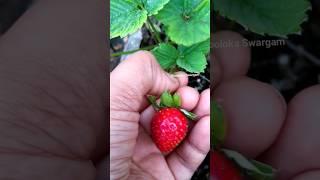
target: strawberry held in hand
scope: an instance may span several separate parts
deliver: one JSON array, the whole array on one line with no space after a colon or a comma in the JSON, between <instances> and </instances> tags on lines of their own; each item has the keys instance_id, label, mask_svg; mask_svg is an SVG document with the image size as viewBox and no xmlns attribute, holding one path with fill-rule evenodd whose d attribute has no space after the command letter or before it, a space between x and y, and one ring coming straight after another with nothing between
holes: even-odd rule
<instances>
[{"instance_id":1,"label":"strawberry held in hand","mask_svg":"<svg viewBox=\"0 0 320 180\"><path fill-rule=\"evenodd\" d=\"M160 150L162 152L166 153L172 151L185 137L187 133L188 127L188 122L187 118L183 115L179 109L175 108L163 108L157 112L153 118L151 125L152 138Z\"/></svg>"},{"instance_id":2,"label":"strawberry held in hand","mask_svg":"<svg viewBox=\"0 0 320 180\"><path fill-rule=\"evenodd\" d=\"M161 96L161 100L159 106L156 102L156 97L152 96L148 96L149 100L155 109L157 111L153 117L151 124L151 132L152 138L155 143L161 152L168 153L175 149L182 141L186 136L188 129L188 119L192 120L196 118L195 115L185 110L180 108L181 104L180 97L176 94L172 95L168 92L164 92Z\"/></svg>"}]
</instances>

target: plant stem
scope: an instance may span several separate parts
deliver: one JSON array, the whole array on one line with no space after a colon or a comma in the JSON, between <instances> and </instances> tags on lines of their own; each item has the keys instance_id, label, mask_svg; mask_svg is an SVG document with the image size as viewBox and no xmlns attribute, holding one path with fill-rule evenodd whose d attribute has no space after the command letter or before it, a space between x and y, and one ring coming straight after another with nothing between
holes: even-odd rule
<instances>
[{"instance_id":1,"label":"plant stem","mask_svg":"<svg viewBox=\"0 0 320 180\"><path fill-rule=\"evenodd\" d=\"M155 45L151 45L153 46L149 46L141 48L134 50L121 52L115 53L112 54L111 57L117 57L123 55L131 54L138 51L143 50L150 50L154 48L155 47L157 46Z\"/></svg>"},{"instance_id":2,"label":"plant stem","mask_svg":"<svg viewBox=\"0 0 320 180\"><path fill-rule=\"evenodd\" d=\"M154 96L150 96L152 95L148 96L147 97L147 98L149 102L153 107L157 112L160 108L156 101L157 98Z\"/></svg>"},{"instance_id":3,"label":"plant stem","mask_svg":"<svg viewBox=\"0 0 320 180\"><path fill-rule=\"evenodd\" d=\"M210 80L204 76L200 74L199 75L199 76L209 83L210 83Z\"/></svg>"},{"instance_id":4,"label":"plant stem","mask_svg":"<svg viewBox=\"0 0 320 180\"><path fill-rule=\"evenodd\" d=\"M148 16L147 21L148 23L151 28L151 31L150 31L152 35L156 38L157 43L161 43L162 42L160 38L160 34L159 33L154 26L154 24L152 23L150 18Z\"/></svg>"}]
</instances>

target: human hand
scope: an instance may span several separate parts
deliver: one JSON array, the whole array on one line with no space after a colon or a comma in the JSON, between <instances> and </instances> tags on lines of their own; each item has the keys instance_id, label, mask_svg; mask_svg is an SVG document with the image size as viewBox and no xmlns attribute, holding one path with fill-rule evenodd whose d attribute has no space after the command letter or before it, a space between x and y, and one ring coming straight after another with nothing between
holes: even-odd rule
<instances>
[{"instance_id":1,"label":"human hand","mask_svg":"<svg viewBox=\"0 0 320 180\"><path fill-rule=\"evenodd\" d=\"M0 179L49 180L91 180L97 178L96 165L106 154L106 91L106 62L105 7L104 1L95 0L91 1L82 0L50 1L35 1L30 8L0 39L0 145Z\"/></svg>"},{"instance_id":2,"label":"human hand","mask_svg":"<svg viewBox=\"0 0 320 180\"><path fill-rule=\"evenodd\" d=\"M311 180L320 178L320 172L316 170L320 167L320 157L316 154L319 152L318 133L320 129L320 124L318 120L320 116L320 112L315 108L320 106L320 86L318 85L308 88L297 94L290 102L287 106L280 94L271 86L252 79L245 76L249 67L250 61L250 49L246 47L240 48L220 48L214 49L214 85L213 96L223 107L228 125L227 136L224 147L238 151L250 158L261 160L275 167L278 171L278 179ZM215 40L229 40L240 41L244 38L238 34L231 32L220 32L215 35Z\"/></svg>"},{"instance_id":3,"label":"human hand","mask_svg":"<svg viewBox=\"0 0 320 180\"><path fill-rule=\"evenodd\" d=\"M168 180L173 179L185 180L190 179L194 172L204 159L208 152L210 147L210 90L205 90L200 94L193 88L186 86L188 82L187 76L183 73L179 73L174 77L163 71L150 52L141 51L130 56L115 69L112 72L110 78L110 175L111 179L164 179ZM158 96L166 90L178 93L182 100L182 108L195 113L199 118L195 124L192 124L192 128L184 141L172 152L168 155L163 155L155 145L150 137L150 122L154 113L153 107L148 104L146 95L153 95Z\"/></svg>"}]
</instances>

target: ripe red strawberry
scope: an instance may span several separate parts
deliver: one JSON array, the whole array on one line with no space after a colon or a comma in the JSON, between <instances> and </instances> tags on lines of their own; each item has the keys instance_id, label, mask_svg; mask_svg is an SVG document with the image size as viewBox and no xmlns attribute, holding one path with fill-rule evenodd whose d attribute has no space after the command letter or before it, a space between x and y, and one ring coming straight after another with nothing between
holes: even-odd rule
<instances>
[{"instance_id":1,"label":"ripe red strawberry","mask_svg":"<svg viewBox=\"0 0 320 180\"><path fill-rule=\"evenodd\" d=\"M241 180L243 179L238 168L234 165L232 161L227 158L224 154L216 150L212 150L211 153L210 172L211 180Z\"/></svg>"},{"instance_id":2,"label":"ripe red strawberry","mask_svg":"<svg viewBox=\"0 0 320 180\"><path fill-rule=\"evenodd\" d=\"M185 110L180 108L181 102L180 97L176 94L172 95L165 91L161 96L161 100L159 106L156 102L156 97L152 96L148 96L149 100L155 109L157 111L153 117L151 124L151 135L153 140L161 152L165 153L169 153L178 146L185 137L187 133L188 129L188 118L192 120L195 119L195 115Z\"/></svg>"},{"instance_id":3,"label":"ripe red strawberry","mask_svg":"<svg viewBox=\"0 0 320 180\"><path fill-rule=\"evenodd\" d=\"M184 114L178 109L176 108L163 108L155 113L155 114L152 121L151 126L152 137L155 143L158 147L161 152L167 153L173 150L185 137L187 133L188 127L188 121Z\"/></svg>"}]
</instances>

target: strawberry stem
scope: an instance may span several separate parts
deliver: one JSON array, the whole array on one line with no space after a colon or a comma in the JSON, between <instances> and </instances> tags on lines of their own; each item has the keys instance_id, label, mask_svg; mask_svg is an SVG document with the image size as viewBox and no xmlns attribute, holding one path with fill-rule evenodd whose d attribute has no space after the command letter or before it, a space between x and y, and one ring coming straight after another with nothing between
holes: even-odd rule
<instances>
[{"instance_id":1,"label":"strawberry stem","mask_svg":"<svg viewBox=\"0 0 320 180\"><path fill-rule=\"evenodd\" d=\"M151 95L148 95L147 98L150 103L157 112L160 108L156 101L156 97Z\"/></svg>"}]
</instances>

